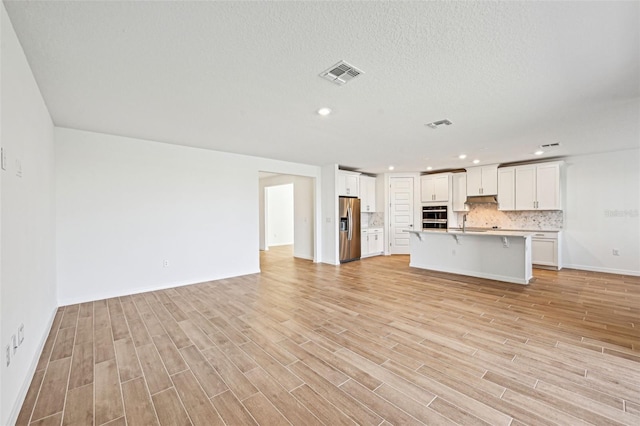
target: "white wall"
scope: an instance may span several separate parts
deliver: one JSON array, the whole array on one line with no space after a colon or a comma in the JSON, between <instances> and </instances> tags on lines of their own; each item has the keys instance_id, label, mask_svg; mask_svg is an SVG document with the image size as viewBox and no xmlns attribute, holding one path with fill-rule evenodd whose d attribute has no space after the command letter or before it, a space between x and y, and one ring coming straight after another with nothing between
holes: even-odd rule
<instances>
[{"instance_id":1,"label":"white wall","mask_svg":"<svg viewBox=\"0 0 640 426\"><path fill-rule=\"evenodd\" d=\"M293 221L294 229L294 257L312 260L316 260L316 255L314 228L315 223L318 216L315 212L316 191L314 179L308 177L285 175L279 175L260 179L260 249L264 250L266 246L265 233L265 217L264 188L270 186L288 184L293 184L294 217Z\"/></svg>"},{"instance_id":2,"label":"white wall","mask_svg":"<svg viewBox=\"0 0 640 426\"><path fill-rule=\"evenodd\" d=\"M566 175L564 235L563 257L564 267L625 274L640 275L640 149L634 149L591 155L570 157L566 159ZM611 253L614 248L620 250L620 256L615 256Z\"/></svg>"},{"instance_id":3,"label":"white wall","mask_svg":"<svg viewBox=\"0 0 640 426\"><path fill-rule=\"evenodd\" d=\"M61 305L259 272L258 222L259 218L258 170L265 170L318 178L320 168L311 166L75 130L56 128L57 241L59 301ZM168 261L169 267L163 267L164 259Z\"/></svg>"},{"instance_id":4,"label":"white wall","mask_svg":"<svg viewBox=\"0 0 640 426\"><path fill-rule=\"evenodd\" d=\"M2 353L0 368L0 425L13 424L29 385L56 308L55 253L53 124L9 19L3 4L0 8L1 20L1 104L0 141L7 154L7 169L1 172L1 215L0 330ZM24 324L25 338L7 368L3 349L17 331L20 324ZM21 163L22 177L17 176L19 169L17 161Z\"/></svg>"},{"instance_id":5,"label":"white wall","mask_svg":"<svg viewBox=\"0 0 640 426\"><path fill-rule=\"evenodd\" d=\"M293 184L266 187L266 193L267 231L267 246L293 245L294 241L294 205Z\"/></svg>"},{"instance_id":6,"label":"white wall","mask_svg":"<svg viewBox=\"0 0 640 426\"><path fill-rule=\"evenodd\" d=\"M321 222L322 236L324 242L322 246L322 262L336 265L339 264L338 231L338 225L336 221L338 214L338 197L337 182L338 164L330 164L322 167L322 186L321 190L322 208L319 222Z\"/></svg>"}]
</instances>

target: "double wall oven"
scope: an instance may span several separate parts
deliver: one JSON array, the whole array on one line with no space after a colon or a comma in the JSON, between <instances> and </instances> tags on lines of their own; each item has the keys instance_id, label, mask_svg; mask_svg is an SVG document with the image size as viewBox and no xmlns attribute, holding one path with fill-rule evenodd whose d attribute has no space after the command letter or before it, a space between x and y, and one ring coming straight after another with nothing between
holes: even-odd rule
<instances>
[{"instance_id":1,"label":"double wall oven","mask_svg":"<svg viewBox=\"0 0 640 426\"><path fill-rule=\"evenodd\" d=\"M423 206L422 213L422 229L447 229L448 225L447 214L447 205L443 205L441 206Z\"/></svg>"}]
</instances>

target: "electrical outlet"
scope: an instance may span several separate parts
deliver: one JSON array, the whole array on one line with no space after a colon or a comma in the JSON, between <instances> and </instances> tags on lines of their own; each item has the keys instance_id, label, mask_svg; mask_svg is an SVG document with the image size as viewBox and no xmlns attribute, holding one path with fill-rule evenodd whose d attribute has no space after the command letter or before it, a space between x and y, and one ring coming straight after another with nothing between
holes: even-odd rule
<instances>
[{"instance_id":1,"label":"electrical outlet","mask_svg":"<svg viewBox=\"0 0 640 426\"><path fill-rule=\"evenodd\" d=\"M0 158L1 168L2 170L6 170L7 168L7 164L6 149L4 148L0 148Z\"/></svg>"},{"instance_id":2,"label":"electrical outlet","mask_svg":"<svg viewBox=\"0 0 640 426\"><path fill-rule=\"evenodd\" d=\"M163 267L167 268L168 266L169 268L169 262L168 260L164 260L163 263Z\"/></svg>"},{"instance_id":3,"label":"electrical outlet","mask_svg":"<svg viewBox=\"0 0 640 426\"><path fill-rule=\"evenodd\" d=\"M13 354L15 355L18 346L17 343L17 339L15 334L13 334L11 338L11 342L13 350Z\"/></svg>"},{"instance_id":4,"label":"electrical outlet","mask_svg":"<svg viewBox=\"0 0 640 426\"><path fill-rule=\"evenodd\" d=\"M620 256L620 252L619 249L614 249L616 248L612 249L612 254L615 256Z\"/></svg>"},{"instance_id":5,"label":"electrical outlet","mask_svg":"<svg viewBox=\"0 0 640 426\"><path fill-rule=\"evenodd\" d=\"M24 324L20 324L19 328L18 329L18 345L20 345L23 343L24 339Z\"/></svg>"},{"instance_id":6,"label":"electrical outlet","mask_svg":"<svg viewBox=\"0 0 640 426\"><path fill-rule=\"evenodd\" d=\"M7 344L5 350L6 366L8 366L10 365L11 357L11 351L10 346L11 345Z\"/></svg>"}]
</instances>

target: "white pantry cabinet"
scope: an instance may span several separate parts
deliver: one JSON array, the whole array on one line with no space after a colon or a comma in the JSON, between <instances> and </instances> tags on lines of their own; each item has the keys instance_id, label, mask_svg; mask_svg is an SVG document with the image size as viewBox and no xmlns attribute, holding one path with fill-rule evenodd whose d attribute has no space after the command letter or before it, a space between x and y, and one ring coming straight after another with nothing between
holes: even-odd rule
<instances>
[{"instance_id":1,"label":"white pantry cabinet","mask_svg":"<svg viewBox=\"0 0 640 426\"><path fill-rule=\"evenodd\" d=\"M437 174L421 176L421 202L447 202L449 198L449 176L448 172L443 174Z\"/></svg>"},{"instance_id":2,"label":"white pantry cabinet","mask_svg":"<svg viewBox=\"0 0 640 426\"><path fill-rule=\"evenodd\" d=\"M360 178L360 186L359 190L361 201L361 213L370 213L376 211L376 178L362 175Z\"/></svg>"},{"instance_id":3,"label":"white pantry cabinet","mask_svg":"<svg viewBox=\"0 0 640 426\"><path fill-rule=\"evenodd\" d=\"M519 166L515 167L515 210L562 210L561 202L560 175L561 162L553 162L549 163L542 163Z\"/></svg>"},{"instance_id":4,"label":"white pantry cabinet","mask_svg":"<svg viewBox=\"0 0 640 426\"><path fill-rule=\"evenodd\" d=\"M532 237L532 264L542 267L560 270L562 268L560 238L562 233L558 232L537 232Z\"/></svg>"},{"instance_id":5,"label":"white pantry cabinet","mask_svg":"<svg viewBox=\"0 0 640 426\"><path fill-rule=\"evenodd\" d=\"M498 202L498 210L508 211L516 209L515 202L516 197L515 186L515 167L498 168L498 194L497 198Z\"/></svg>"},{"instance_id":6,"label":"white pantry cabinet","mask_svg":"<svg viewBox=\"0 0 640 426\"><path fill-rule=\"evenodd\" d=\"M360 173L340 170L338 172L338 195L340 196L359 197L359 187Z\"/></svg>"},{"instance_id":7,"label":"white pantry cabinet","mask_svg":"<svg viewBox=\"0 0 640 426\"><path fill-rule=\"evenodd\" d=\"M469 210L469 206L466 204L467 194L466 184L467 182L466 178L466 173L453 173L452 176L452 206L453 211L460 212L464 212Z\"/></svg>"},{"instance_id":8,"label":"white pantry cabinet","mask_svg":"<svg viewBox=\"0 0 640 426\"><path fill-rule=\"evenodd\" d=\"M497 165L489 165L485 166L471 167L466 169L467 181L467 195L470 196L496 195L498 191L497 174Z\"/></svg>"}]
</instances>

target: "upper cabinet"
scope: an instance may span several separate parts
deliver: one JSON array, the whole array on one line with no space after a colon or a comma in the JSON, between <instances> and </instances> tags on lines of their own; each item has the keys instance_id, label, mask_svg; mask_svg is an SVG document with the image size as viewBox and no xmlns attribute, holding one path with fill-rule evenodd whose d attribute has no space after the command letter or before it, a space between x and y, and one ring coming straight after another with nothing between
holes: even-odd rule
<instances>
[{"instance_id":1,"label":"upper cabinet","mask_svg":"<svg viewBox=\"0 0 640 426\"><path fill-rule=\"evenodd\" d=\"M515 210L562 210L560 184L560 174L561 162L553 162L551 163L540 163L515 167Z\"/></svg>"},{"instance_id":2,"label":"upper cabinet","mask_svg":"<svg viewBox=\"0 0 640 426\"><path fill-rule=\"evenodd\" d=\"M359 197L359 187L360 173L340 170L338 172L338 195L340 196Z\"/></svg>"},{"instance_id":3,"label":"upper cabinet","mask_svg":"<svg viewBox=\"0 0 640 426\"><path fill-rule=\"evenodd\" d=\"M516 197L515 190L515 167L498 168L498 210L516 210L515 201Z\"/></svg>"},{"instance_id":4,"label":"upper cabinet","mask_svg":"<svg viewBox=\"0 0 640 426\"><path fill-rule=\"evenodd\" d=\"M488 166L471 167L466 169L467 183L467 195L470 196L495 195L498 193L497 165L486 165Z\"/></svg>"},{"instance_id":5,"label":"upper cabinet","mask_svg":"<svg viewBox=\"0 0 640 426\"><path fill-rule=\"evenodd\" d=\"M361 210L362 213L368 213L376 211L376 178L362 175L360 178L360 186Z\"/></svg>"},{"instance_id":6,"label":"upper cabinet","mask_svg":"<svg viewBox=\"0 0 640 426\"><path fill-rule=\"evenodd\" d=\"M449 176L448 172L443 174L437 174L421 176L421 202L448 202L449 198Z\"/></svg>"},{"instance_id":7,"label":"upper cabinet","mask_svg":"<svg viewBox=\"0 0 640 426\"><path fill-rule=\"evenodd\" d=\"M451 182L452 186L452 207L453 211L460 212L468 211L469 209L468 205L466 204L467 192L466 186L467 182L467 178L466 173L453 173Z\"/></svg>"},{"instance_id":8,"label":"upper cabinet","mask_svg":"<svg viewBox=\"0 0 640 426\"><path fill-rule=\"evenodd\" d=\"M498 210L562 210L561 197L561 185L560 181L562 161L557 162L541 163L518 166L508 167L498 169Z\"/></svg>"}]
</instances>

